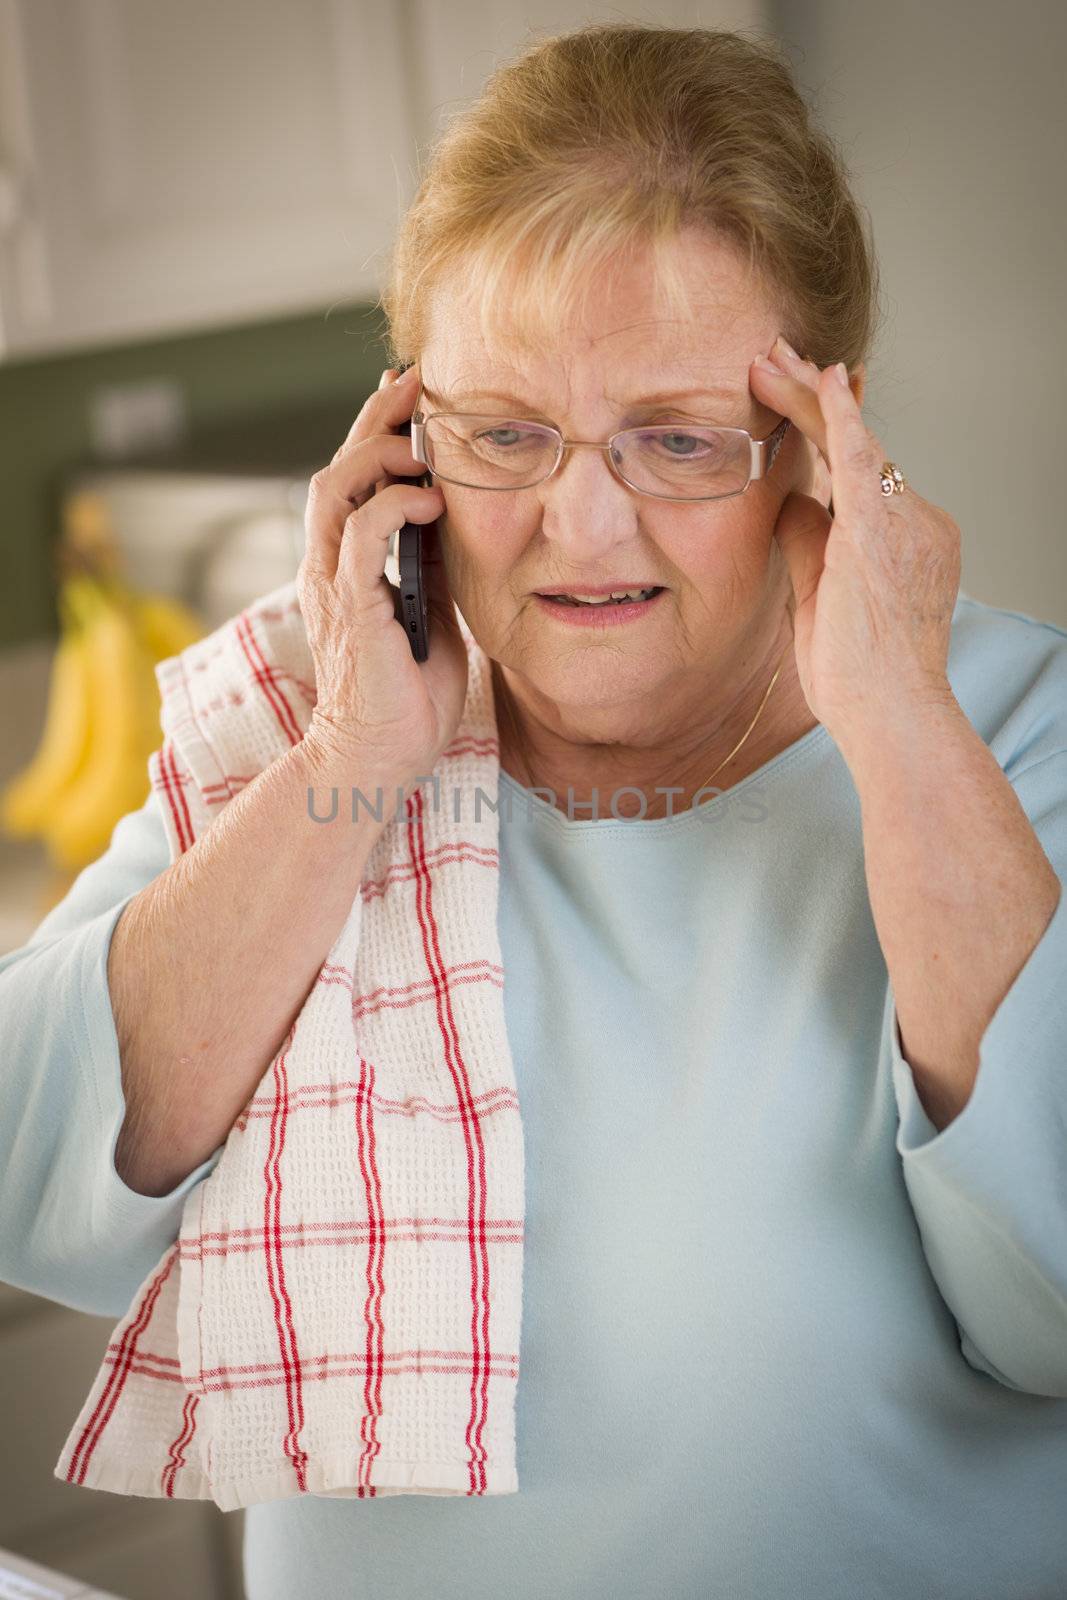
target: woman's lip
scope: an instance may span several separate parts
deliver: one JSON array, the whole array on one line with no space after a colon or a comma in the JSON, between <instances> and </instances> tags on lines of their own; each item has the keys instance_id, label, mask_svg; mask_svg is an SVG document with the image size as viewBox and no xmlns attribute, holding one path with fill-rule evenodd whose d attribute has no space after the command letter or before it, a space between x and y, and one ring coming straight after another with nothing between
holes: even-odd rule
<instances>
[{"instance_id":1,"label":"woman's lip","mask_svg":"<svg viewBox=\"0 0 1067 1600\"><path fill-rule=\"evenodd\" d=\"M536 593L545 597L550 597L572 593L604 597L614 593L620 593L642 591L649 589L658 589L665 586L654 583L618 583L611 585L595 585L584 588L580 587L577 591L536 591Z\"/></svg>"},{"instance_id":2,"label":"woman's lip","mask_svg":"<svg viewBox=\"0 0 1067 1600\"><path fill-rule=\"evenodd\" d=\"M566 625L602 628L637 620L648 613L656 604L666 590L661 588L647 600L604 605L576 605L558 601L538 593L534 595L540 609L555 620Z\"/></svg>"}]
</instances>

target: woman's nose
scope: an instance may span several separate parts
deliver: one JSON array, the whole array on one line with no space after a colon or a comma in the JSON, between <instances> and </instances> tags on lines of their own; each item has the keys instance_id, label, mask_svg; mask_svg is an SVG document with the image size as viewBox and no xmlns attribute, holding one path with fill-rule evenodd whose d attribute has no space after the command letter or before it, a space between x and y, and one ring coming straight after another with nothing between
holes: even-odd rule
<instances>
[{"instance_id":1,"label":"woman's nose","mask_svg":"<svg viewBox=\"0 0 1067 1600\"><path fill-rule=\"evenodd\" d=\"M637 532L639 495L620 480L611 466L607 450L578 446L567 449L555 473L540 486L543 532L573 559L593 559L614 545L631 541Z\"/></svg>"}]
</instances>

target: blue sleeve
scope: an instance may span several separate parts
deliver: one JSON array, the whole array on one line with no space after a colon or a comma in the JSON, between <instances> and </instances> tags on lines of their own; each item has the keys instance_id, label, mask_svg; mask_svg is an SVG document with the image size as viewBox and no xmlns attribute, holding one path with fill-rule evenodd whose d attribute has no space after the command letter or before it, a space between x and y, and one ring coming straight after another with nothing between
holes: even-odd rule
<instances>
[{"instance_id":1,"label":"blue sleeve","mask_svg":"<svg viewBox=\"0 0 1067 1600\"><path fill-rule=\"evenodd\" d=\"M980 1042L978 1075L968 1103L941 1132L925 1114L903 1051L891 987L887 1009L888 1044L900 1121L896 1143L928 1265L960 1329L961 1352L969 1364L1012 1389L1067 1399L1067 896L1061 888L1067 873L1067 749L1036 761L1010 780L1061 882L1060 900L1050 922L991 1019Z\"/></svg>"},{"instance_id":2,"label":"blue sleeve","mask_svg":"<svg viewBox=\"0 0 1067 1600\"><path fill-rule=\"evenodd\" d=\"M139 1285L178 1236L185 1197L217 1164L223 1145L166 1196L145 1196L127 1187L114 1168L114 1151L125 1115L118 1045L107 980L107 961L113 930L130 899L169 865L169 851L154 795L142 809L119 820L107 851L81 873L62 902L51 910L26 944L0 958L0 1007L6 1054L0 1080L0 1280L77 1310L113 1317L124 1315Z\"/></svg>"}]
</instances>

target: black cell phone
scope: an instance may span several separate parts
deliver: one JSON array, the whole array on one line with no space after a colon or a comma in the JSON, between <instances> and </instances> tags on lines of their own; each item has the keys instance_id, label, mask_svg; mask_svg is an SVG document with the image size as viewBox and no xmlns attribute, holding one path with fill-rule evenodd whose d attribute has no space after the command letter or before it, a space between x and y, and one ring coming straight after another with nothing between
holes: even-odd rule
<instances>
[{"instance_id":1,"label":"black cell phone","mask_svg":"<svg viewBox=\"0 0 1067 1600\"><path fill-rule=\"evenodd\" d=\"M407 521L399 531L397 543L397 563L399 571L399 586L394 595L395 614L405 630L415 660L421 662L429 657L429 627L422 554L424 526ZM417 481L420 486L432 486L432 476L426 472ZM398 427L397 431L410 437L411 425L410 419Z\"/></svg>"}]
</instances>

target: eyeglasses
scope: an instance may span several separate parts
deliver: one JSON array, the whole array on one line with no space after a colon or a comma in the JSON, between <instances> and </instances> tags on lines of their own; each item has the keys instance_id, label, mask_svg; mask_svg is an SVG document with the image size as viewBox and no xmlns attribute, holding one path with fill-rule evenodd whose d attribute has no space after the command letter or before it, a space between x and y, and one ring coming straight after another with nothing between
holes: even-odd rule
<instances>
[{"instance_id":1,"label":"eyeglasses","mask_svg":"<svg viewBox=\"0 0 1067 1600\"><path fill-rule=\"evenodd\" d=\"M684 424L669 424L623 429L603 443L565 439L557 427L526 420L467 412L421 413L421 387L411 422L411 453L436 477L461 486L498 491L532 488L555 474L567 448L588 447L607 451L610 465L621 481L640 493L675 501L713 500L740 494L770 469L790 423L785 417L765 440L756 440L746 429Z\"/></svg>"}]
</instances>

